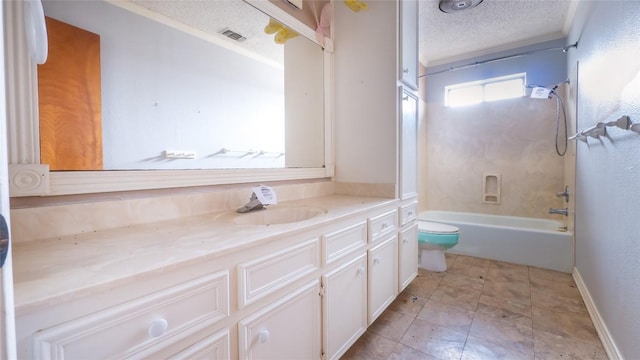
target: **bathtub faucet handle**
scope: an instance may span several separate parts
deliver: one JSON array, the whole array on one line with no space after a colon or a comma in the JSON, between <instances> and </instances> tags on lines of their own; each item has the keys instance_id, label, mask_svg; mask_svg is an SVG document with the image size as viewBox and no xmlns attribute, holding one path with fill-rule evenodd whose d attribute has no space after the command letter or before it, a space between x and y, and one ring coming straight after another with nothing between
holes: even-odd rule
<instances>
[{"instance_id":1,"label":"bathtub faucet handle","mask_svg":"<svg viewBox=\"0 0 640 360\"><path fill-rule=\"evenodd\" d=\"M557 192L556 195L558 197L565 197L565 202L569 203L569 187L567 186L565 186L565 188L563 192Z\"/></svg>"}]
</instances>

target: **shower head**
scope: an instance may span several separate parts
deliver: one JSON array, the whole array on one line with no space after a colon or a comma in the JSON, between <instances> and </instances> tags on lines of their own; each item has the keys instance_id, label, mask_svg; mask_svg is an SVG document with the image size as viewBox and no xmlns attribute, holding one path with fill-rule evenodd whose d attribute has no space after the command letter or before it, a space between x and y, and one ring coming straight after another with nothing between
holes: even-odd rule
<instances>
[{"instance_id":1,"label":"shower head","mask_svg":"<svg viewBox=\"0 0 640 360\"><path fill-rule=\"evenodd\" d=\"M473 8L480 4L484 0L440 0L439 4L439 8L442 12L447 13L454 13Z\"/></svg>"},{"instance_id":2,"label":"shower head","mask_svg":"<svg viewBox=\"0 0 640 360\"><path fill-rule=\"evenodd\" d=\"M631 125L631 121L629 117L625 115L614 121L607 122L605 125L608 126L616 126L620 128L625 130L630 129Z\"/></svg>"},{"instance_id":3,"label":"shower head","mask_svg":"<svg viewBox=\"0 0 640 360\"><path fill-rule=\"evenodd\" d=\"M548 89L544 87L534 87L531 93L531 98L536 99L546 99L550 98L550 93L553 91L550 89Z\"/></svg>"}]
</instances>

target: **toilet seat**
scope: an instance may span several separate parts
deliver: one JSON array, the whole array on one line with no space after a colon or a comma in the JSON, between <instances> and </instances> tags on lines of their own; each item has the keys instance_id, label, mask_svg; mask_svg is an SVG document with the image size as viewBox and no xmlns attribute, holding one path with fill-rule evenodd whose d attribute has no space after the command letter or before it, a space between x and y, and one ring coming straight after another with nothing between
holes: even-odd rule
<instances>
[{"instance_id":1,"label":"toilet seat","mask_svg":"<svg viewBox=\"0 0 640 360\"><path fill-rule=\"evenodd\" d=\"M454 226L440 223L436 223L427 221L421 221L418 221L418 225L419 231L435 234L454 234L459 232L459 228Z\"/></svg>"}]
</instances>

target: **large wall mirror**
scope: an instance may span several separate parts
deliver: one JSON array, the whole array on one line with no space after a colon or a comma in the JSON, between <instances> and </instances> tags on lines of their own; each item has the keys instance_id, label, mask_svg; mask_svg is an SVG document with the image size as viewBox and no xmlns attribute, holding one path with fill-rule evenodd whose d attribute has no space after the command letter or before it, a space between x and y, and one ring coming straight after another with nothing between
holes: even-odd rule
<instances>
[{"instance_id":1,"label":"large wall mirror","mask_svg":"<svg viewBox=\"0 0 640 360\"><path fill-rule=\"evenodd\" d=\"M63 167L51 169L51 194L59 194L288 179L332 176L326 159L331 152L330 128L325 105L328 55L313 37L313 32L298 31L299 35L279 43L264 28L273 21L275 11L279 22L293 29L308 29L267 2L234 0L206 1L133 0L129 1L75 1L43 0L44 13L47 17L97 35L99 39L102 161L101 168L84 171ZM86 190L82 179L94 183ZM157 175L168 182L159 184ZM93 170L106 170L100 176Z\"/></svg>"}]
</instances>

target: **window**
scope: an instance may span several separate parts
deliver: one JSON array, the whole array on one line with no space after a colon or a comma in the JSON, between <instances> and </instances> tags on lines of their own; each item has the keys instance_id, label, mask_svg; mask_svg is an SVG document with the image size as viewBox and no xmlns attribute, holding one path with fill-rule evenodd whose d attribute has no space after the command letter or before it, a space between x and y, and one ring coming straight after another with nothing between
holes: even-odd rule
<instances>
[{"instance_id":1,"label":"window","mask_svg":"<svg viewBox=\"0 0 640 360\"><path fill-rule=\"evenodd\" d=\"M445 87L445 106L455 107L476 104L487 101L494 101L525 96L525 91L526 73L520 73L511 75L471 82L452 85Z\"/></svg>"}]
</instances>

